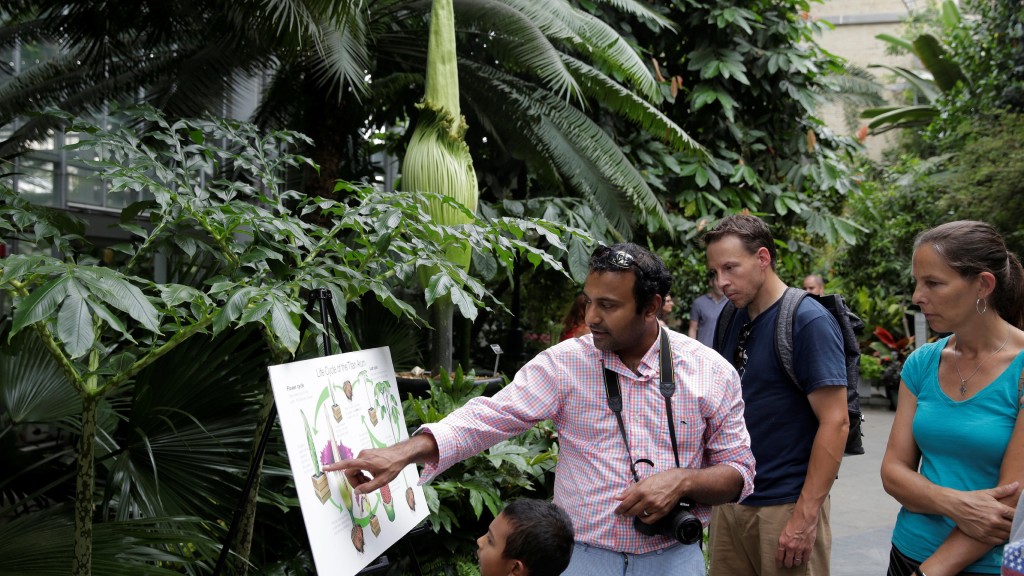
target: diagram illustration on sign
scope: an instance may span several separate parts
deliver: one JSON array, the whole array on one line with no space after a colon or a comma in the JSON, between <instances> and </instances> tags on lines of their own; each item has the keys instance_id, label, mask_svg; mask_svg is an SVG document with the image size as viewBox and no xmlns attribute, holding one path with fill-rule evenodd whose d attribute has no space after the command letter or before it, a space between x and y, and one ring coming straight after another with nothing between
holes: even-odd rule
<instances>
[{"instance_id":1,"label":"diagram illustration on sign","mask_svg":"<svg viewBox=\"0 0 1024 576\"><path fill-rule=\"evenodd\" d=\"M346 576L356 573L380 555L427 516L427 506L415 466L410 464L394 481L375 492L365 495L356 494L342 472L324 472L324 465L352 458L363 449L387 447L408 437L388 348L375 348L269 367L270 376L292 471L318 574ZM392 493L396 491L405 497L397 507Z\"/></svg>"}]
</instances>

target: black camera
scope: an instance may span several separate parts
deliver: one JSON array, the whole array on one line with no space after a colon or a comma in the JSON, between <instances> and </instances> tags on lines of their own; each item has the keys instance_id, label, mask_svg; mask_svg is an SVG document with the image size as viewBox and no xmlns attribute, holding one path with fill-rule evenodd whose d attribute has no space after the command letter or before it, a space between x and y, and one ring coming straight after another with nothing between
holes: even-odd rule
<instances>
[{"instance_id":1,"label":"black camera","mask_svg":"<svg viewBox=\"0 0 1024 576\"><path fill-rule=\"evenodd\" d=\"M634 529L643 534L649 536L663 535L674 539L685 545L693 544L702 540L703 528L701 521L691 513L693 503L682 499L677 506L656 522L652 524L644 523L640 517L634 517Z\"/></svg>"}]
</instances>

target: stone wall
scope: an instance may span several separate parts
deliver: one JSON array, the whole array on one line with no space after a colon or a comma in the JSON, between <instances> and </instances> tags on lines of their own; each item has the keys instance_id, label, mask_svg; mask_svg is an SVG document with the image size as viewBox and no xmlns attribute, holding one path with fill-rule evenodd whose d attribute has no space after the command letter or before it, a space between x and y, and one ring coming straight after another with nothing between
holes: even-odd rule
<instances>
[{"instance_id":1,"label":"stone wall","mask_svg":"<svg viewBox=\"0 0 1024 576\"><path fill-rule=\"evenodd\" d=\"M827 21L835 26L835 30L825 31L818 41L824 49L845 59L853 65L866 69L886 86L886 98L895 102L899 93L905 88L904 84L884 69L866 68L871 64L886 64L891 66L914 67L913 56L894 56L886 53L886 44L874 36L884 33L899 36L903 30L902 21L908 16L908 3L912 8L916 2L912 0L830 0L823 3L812 4L811 17ZM827 103L822 110L822 116L830 128L838 134L848 135L856 132L859 126L867 126L864 120L852 130L846 125L841 107ZM876 159L880 158L883 151L892 141L892 132L881 135L868 137L865 142L869 155Z\"/></svg>"}]
</instances>

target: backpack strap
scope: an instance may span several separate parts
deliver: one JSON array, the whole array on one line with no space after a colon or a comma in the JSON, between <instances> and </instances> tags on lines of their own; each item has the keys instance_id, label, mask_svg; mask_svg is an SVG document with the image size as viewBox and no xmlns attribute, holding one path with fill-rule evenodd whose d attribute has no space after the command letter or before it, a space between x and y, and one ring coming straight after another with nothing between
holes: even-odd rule
<instances>
[{"instance_id":1,"label":"backpack strap","mask_svg":"<svg viewBox=\"0 0 1024 576\"><path fill-rule=\"evenodd\" d=\"M735 306L731 301L727 300L717 319L715 332L713 338L713 349L724 356L722 349L725 337L731 325L733 319L737 310Z\"/></svg>"},{"instance_id":2,"label":"backpack strap","mask_svg":"<svg viewBox=\"0 0 1024 576\"><path fill-rule=\"evenodd\" d=\"M781 299L775 327L774 346L777 357L790 382L799 389L802 390L795 373L794 364L793 335L797 309L802 300L809 294L804 290L788 286Z\"/></svg>"}]
</instances>

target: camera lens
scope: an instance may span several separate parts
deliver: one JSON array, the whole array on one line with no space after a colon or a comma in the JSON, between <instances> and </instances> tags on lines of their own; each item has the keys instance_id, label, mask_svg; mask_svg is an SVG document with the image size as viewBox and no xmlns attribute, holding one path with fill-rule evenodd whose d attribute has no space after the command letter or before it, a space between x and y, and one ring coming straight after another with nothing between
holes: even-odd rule
<instances>
[{"instance_id":1,"label":"camera lens","mask_svg":"<svg viewBox=\"0 0 1024 576\"><path fill-rule=\"evenodd\" d=\"M701 542L703 535L703 526L700 520L690 512L692 504L687 501L682 501L665 516L652 524L646 524L638 517L634 517L634 528L639 532L648 536L663 535L687 545Z\"/></svg>"},{"instance_id":2,"label":"camera lens","mask_svg":"<svg viewBox=\"0 0 1024 576\"><path fill-rule=\"evenodd\" d=\"M680 542L687 545L697 543L702 539L703 533L703 527L699 519L690 513L685 511L676 515L673 519L673 536Z\"/></svg>"}]
</instances>

